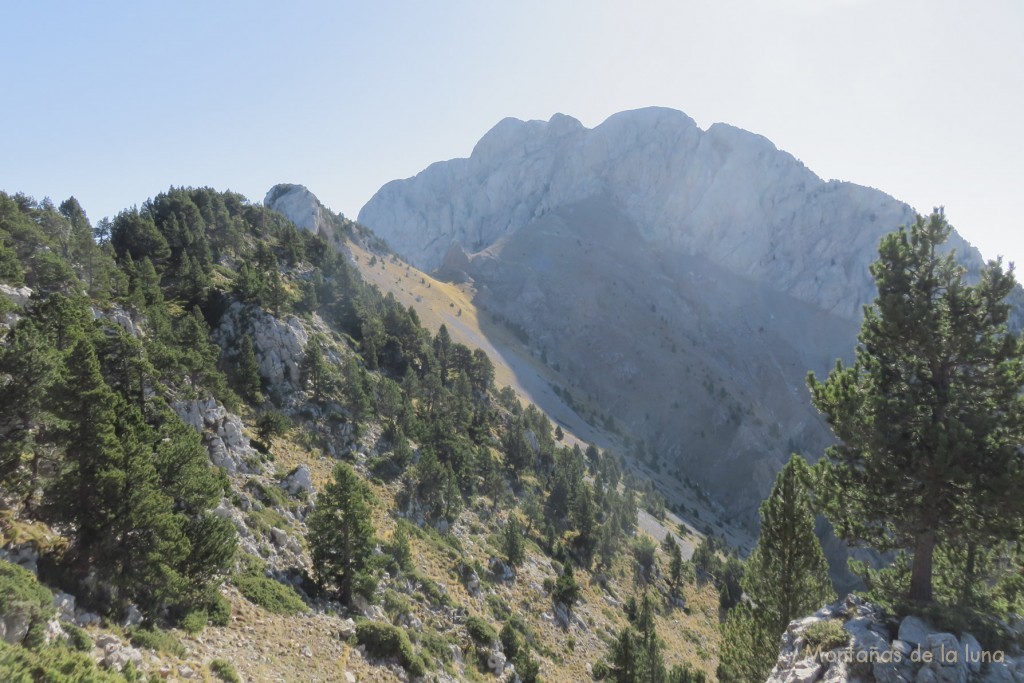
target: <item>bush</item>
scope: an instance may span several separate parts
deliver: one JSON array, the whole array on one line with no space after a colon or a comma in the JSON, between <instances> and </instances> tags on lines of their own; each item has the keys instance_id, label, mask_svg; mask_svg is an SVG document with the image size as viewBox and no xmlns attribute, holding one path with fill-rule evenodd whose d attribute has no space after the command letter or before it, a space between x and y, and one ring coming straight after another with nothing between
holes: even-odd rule
<instances>
[{"instance_id":1,"label":"bush","mask_svg":"<svg viewBox=\"0 0 1024 683\"><path fill-rule=\"evenodd\" d=\"M209 667L211 673L225 683L241 683L241 679L233 665L228 661L221 659L215 659L210 662Z\"/></svg>"},{"instance_id":2,"label":"bush","mask_svg":"<svg viewBox=\"0 0 1024 683\"><path fill-rule=\"evenodd\" d=\"M307 606L292 587L267 577L248 574L243 574L232 577L232 582L247 600L277 614L296 614L307 610Z\"/></svg>"},{"instance_id":3,"label":"bush","mask_svg":"<svg viewBox=\"0 0 1024 683\"><path fill-rule=\"evenodd\" d=\"M500 639L504 653L509 660L515 660L524 649L524 644L522 636L515 629L510 622L506 622L502 628L500 634Z\"/></svg>"},{"instance_id":4,"label":"bush","mask_svg":"<svg viewBox=\"0 0 1024 683\"><path fill-rule=\"evenodd\" d=\"M77 683L124 683L125 678L114 673L100 670L89 655L58 646L42 648L35 650L9 645L0 639L0 679L6 683L34 683L41 681L57 683L67 681Z\"/></svg>"},{"instance_id":5,"label":"bush","mask_svg":"<svg viewBox=\"0 0 1024 683\"><path fill-rule=\"evenodd\" d=\"M215 593L205 605L205 609L208 615L210 624L221 627L226 626L230 623L231 613L231 605L229 600L221 594Z\"/></svg>"},{"instance_id":6,"label":"bush","mask_svg":"<svg viewBox=\"0 0 1024 683\"><path fill-rule=\"evenodd\" d=\"M131 642L138 647L151 649L178 657L186 657L186 650L178 638L171 633L158 629L132 627L126 630L126 634Z\"/></svg>"},{"instance_id":7,"label":"bush","mask_svg":"<svg viewBox=\"0 0 1024 683\"><path fill-rule=\"evenodd\" d=\"M806 643L805 648L810 652L826 652L846 645L849 641L849 635L843 628L841 620L829 619L811 624L804 632L804 636Z\"/></svg>"},{"instance_id":8,"label":"bush","mask_svg":"<svg viewBox=\"0 0 1024 683\"><path fill-rule=\"evenodd\" d=\"M368 654L376 658L394 658L404 667L411 677L420 677L425 675L426 671L425 665L420 657L416 655L405 631L392 625L372 622L362 622L356 626L356 636L357 642L365 647Z\"/></svg>"},{"instance_id":9,"label":"bush","mask_svg":"<svg viewBox=\"0 0 1024 683\"><path fill-rule=\"evenodd\" d=\"M204 609L195 609L190 611L180 620L179 625L181 628L190 634L197 634L203 631L207 625L209 618L207 611Z\"/></svg>"},{"instance_id":10,"label":"bush","mask_svg":"<svg viewBox=\"0 0 1024 683\"><path fill-rule=\"evenodd\" d=\"M38 582L32 573L19 566L6 562L0 562L0 615L9 616L19 615L28 622L28 630L21 644L27 647L36 647L44 643L45 625L52 617L55 612L52 593Z\"/></svg>"},{"instance_id":11,"label":"bush","mask_svg":"<svg viewBox=\"0 0 1024 683\"><path fill-rule=\"evenodd\" d=\"M470 616L466 621L466 628L471 638L477 645L484 646L489 646L495 643L498 639L496 632L485 620L477 616Z\"/></svg>"},{"instance_id":12,"label":"bush","mask_svg":"<svg viewBox=\"0 0 1024 683\"><path fill-rule=\"evenodd\" d=\"M91 652L93 646L93 642L87 631L80 627L71 623L62 622L61 626L68 636L68 644L73 650L81 652Z\"/></svg>"}]
</instances>

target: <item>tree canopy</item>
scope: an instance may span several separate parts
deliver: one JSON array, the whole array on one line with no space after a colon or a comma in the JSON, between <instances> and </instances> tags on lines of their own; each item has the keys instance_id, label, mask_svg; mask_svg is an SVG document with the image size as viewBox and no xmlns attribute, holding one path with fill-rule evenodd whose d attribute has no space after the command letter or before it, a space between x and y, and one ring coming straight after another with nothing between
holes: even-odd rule
<instances>
[{"instance_id":1,"label":"tree canopy","mask_svg":"<svg viewBox=\"0 0 1024 683\"><path fill-rule=\"evenodd\" d=\"M1008 330L1009 305L1006 300L1015 283L1013 273L995 260L982 269L975 284L967 284L965 271L942 246L952 231L940 210L882 239L878 260L870 267L879 295L866 309L852 366L839 362L824 383L809 375L814 405L826 416L838 440L821 463L819 492L825 512L843 539L882 550L904 549L913 555L908 599L927 603L933 599L933 556L937 546L1020 538L1024 516L1024 457L1020 448L1024 440L1024 368L1020 338Z\"/></svg>"}]
</instances>

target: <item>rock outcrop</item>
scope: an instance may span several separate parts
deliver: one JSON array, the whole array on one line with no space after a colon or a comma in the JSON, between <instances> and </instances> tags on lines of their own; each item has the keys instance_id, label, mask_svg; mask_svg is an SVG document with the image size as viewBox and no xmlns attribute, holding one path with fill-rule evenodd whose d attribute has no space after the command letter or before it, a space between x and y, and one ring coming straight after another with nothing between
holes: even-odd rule
<instances>
[{"instance_id":1,"label":"rock outcrop","mask_svg":"<svg viewBox=\"0 0 1024 683\"><path fill-rule=\"evenodd\" d=\"M237 415L230 413L213 398L174 402L172 407L182 420L201 434L213 464L226 470L230 473L257 473L261 469L257 451L250 446L249 439L244 435L242 421Z\"/></svg>"},{"instance_id":2,"label":"rock outcrop","mask_svg":"<svg viewBox=\"0 0 1024 683\"><path fill-rule=\"evenodd\" d=\"M879 237L914 219L914 209L878 190L821 178L761 136L719 123L704 131L680 111L652 108L617 114L591 130L564 114L545 122L504 119L480 140L469 158L435 163L413 178L387 183L363 208L358 218L419 268L473 279L485 334L489 324L507 327L542 361L562 376L562 390L620 420L617 426L655 455L662 475L689 476L734 517L755 527L758 505L784 460L795 450L817 458L832 437L812 407L804 379L809 370L826 375L838 357L851 358L863 306L875 296L868 265L876 259ZM969 272L976 273L982 261L978 252L955 233L950 243Z\"/></svg>"},{"instance_id":3,"label":"rock outcrop","mask_svg":"<svg viewBox=\"0 0 1024 683\"><path fill-rule=\"evenodd\" d=\"M1013 650L988 649L969 633L957 635L941 631L918 617L908 616L898 621L887 616L881 608L852 595L819 611L815 615L792 622L782 638L779 659L767 683L843 683L857 681L864 683L965 683L976 681L987 683L1024 683L1024 660L1019 645ZM844 643L833 641L837 634Z\"/></svg>"},{"instance_id":4,"label":"rock outcrop","mask_svg":"<svg viewBox=\"0 0 1024 683\"><path fill-rule=\"evenodd\" d=\"M248 306L236 301L227 308L213 333L213 337L225 350L230 358L237 354L244 336L251 337L258 361L261 378L273 394L284 397L299 389L301 374L301 363L309 334L295 315L288 315L278 318L255 306Z\"/></svg>"},{"instance_id":5,"label":"rock outcrop","mask_svg":"<svg viewBox=\"0 0 1024 683\"><path fill-rule=\"evenodd\" d=\"M269 190L264 200L264 205L271 209L283 214L298 226L315 233L322 233L331 225L326 215L326 211L314 194L309 191L305 186L292 184L278 184Z\"/></svg>"}]
</instances>

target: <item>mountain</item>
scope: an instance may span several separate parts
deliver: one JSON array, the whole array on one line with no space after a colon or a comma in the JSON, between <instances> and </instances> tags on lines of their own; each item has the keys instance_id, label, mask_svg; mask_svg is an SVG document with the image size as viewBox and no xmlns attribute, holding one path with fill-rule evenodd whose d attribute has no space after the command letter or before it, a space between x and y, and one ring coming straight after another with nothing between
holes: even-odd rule
<instances>
[{"instance_id":1,"label":"mountain","mask_svg":"<svg viewBox=\"0 0 1024 683\"><path fill-rule=\"evenodd\" d=\"M804 379L808 371L825 374L839 357L851 358L863 306L875 296L869 269L882 235L914 220L915 210L879 190L821 178L765 138L721 123L702 130L682 112L661 107L618 113L591 130L562 113L545 122L503 119L478 142L469 158L435 163L414 177L385 184L361 210L358 219L419 268L472 283L477 307L519 334L534 354L559 373L563 391L619 417L636 454L655 470L698 482L732 514L750 525L776 471L792 450L817 458L831 439L827 427L811 407ZM983 264L980 254L957 234L949 242L971 274Z\"/></svg>"}]
</instances>

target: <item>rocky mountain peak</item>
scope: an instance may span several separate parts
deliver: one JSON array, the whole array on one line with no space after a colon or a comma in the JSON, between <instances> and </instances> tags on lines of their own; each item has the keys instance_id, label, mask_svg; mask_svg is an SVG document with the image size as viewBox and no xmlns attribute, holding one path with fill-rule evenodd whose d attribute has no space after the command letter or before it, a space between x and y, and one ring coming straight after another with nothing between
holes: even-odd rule
<instances>
[{"instance_id":1,"label":"rocky mountain peak","mask_svg":"<svg viewBox=\"0 0 1024 683\"><path fill-rule=\"evenodd\" d=\"M264 199L265 206L284 215L298 226L315 233L323 232L328 223L326 219L326 210L314 194L303 185L282 183L273 186L267 193Z\"/></svg>"}]
</instances>

